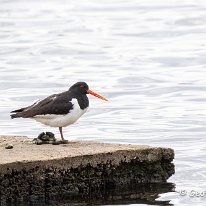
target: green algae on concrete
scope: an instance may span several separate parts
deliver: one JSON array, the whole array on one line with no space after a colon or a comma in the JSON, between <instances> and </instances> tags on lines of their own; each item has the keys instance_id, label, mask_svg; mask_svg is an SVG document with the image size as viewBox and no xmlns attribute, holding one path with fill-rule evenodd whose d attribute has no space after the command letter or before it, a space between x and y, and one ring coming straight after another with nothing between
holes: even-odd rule
<instances>
[{"instance_id":1,"label":"green algae on concrete","mask_svg":"<svg viewBox=\"0 0 206 206\"><path fill-rule=\"evenodd\" d=\"M13 144L14 148L10 150L0 147L1 158L0 161L0 198L2 202L29 201L44 201L48 202L60 198L64 199L72 196L79 197L77 196L85 197L92 193L104 190L121 190L125 188L133 187L139 184L158 183L164 183L174 172L174 165L172 161L174 157L174 151L169 148L165 148L136 145L113 144L101 143L89 141L82 141L74 142L64 145L34 145L28 137L17 137L0 136L0 145L8 143Z\"/></svg>"}]
</instances>

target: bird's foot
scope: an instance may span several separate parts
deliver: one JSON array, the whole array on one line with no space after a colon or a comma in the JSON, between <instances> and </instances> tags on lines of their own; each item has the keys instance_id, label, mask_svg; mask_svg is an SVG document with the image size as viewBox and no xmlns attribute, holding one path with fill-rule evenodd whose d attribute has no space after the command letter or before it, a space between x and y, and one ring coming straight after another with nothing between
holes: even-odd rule
<instances>
[{"instance_id":1,"label":"bird's foot","mask_svg":"<svg viewBox=\"0 0 206 206\"><path fill-rule=\"evenodd\" d=\"M64 140L59 140L61 141L56 141L59 142L61 144L71 144L78 143L76 141L72 141Z\"/></svg>"},{"instance_id":2,"label":"bird's foot","mask_svg":"<svg viewBox=\"0 0 206 206\"><path fill-rule=\"evenodd\" d=\"M70 142L67 140L62 140L58 141L60 144L68 144Z\"/></svg>"}]
</instances>

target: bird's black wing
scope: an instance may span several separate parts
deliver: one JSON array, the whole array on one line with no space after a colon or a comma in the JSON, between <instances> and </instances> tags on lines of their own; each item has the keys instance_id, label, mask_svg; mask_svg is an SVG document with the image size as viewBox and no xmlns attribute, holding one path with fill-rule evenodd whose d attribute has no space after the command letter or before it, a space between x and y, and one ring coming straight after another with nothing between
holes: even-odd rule
<instances>
[{"instance_id":1,"label":"bird's black wing","mask_svg":"<svg viewBox=\"0 0 206 206\"><path fill-rule=\"evenodd\" d=\"M27 118L34 117L37 115L56 114L64 114L62 115L69 113L70 111L73 107L73 105L71 101L72 97L70 92L68 91L61 93L52 95L40 101L35 102L35 103L28 107L22 108L11 112L16 114L11 114L11 118L16 118L20 117Z\"/></svg>"}]
</instances>

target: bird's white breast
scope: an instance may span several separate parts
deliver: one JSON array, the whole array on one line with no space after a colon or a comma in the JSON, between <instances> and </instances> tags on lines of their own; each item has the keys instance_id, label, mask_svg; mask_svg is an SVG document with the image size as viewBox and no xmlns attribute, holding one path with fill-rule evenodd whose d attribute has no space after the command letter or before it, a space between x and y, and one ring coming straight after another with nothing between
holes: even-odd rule
<instances>
[{"instance_id":1,"label":"bird's white breast","mask_svg":"<svg viewBox=\"0 0 206 206\"><path fill-rule=\"evenodd\" d=\"M87 108L86 108L83 110L80 108L78 103L77 99L72 99L71 101L73 105L73 109L71 109L69 113L65 115L51 114L41 115L37 115L34 117L32 118L35 119L37 121L42 123L43 124L48 125L52 127L65 127L71 124L72 124L78 120L87 110Z\"/></svg>"}]
</instances>

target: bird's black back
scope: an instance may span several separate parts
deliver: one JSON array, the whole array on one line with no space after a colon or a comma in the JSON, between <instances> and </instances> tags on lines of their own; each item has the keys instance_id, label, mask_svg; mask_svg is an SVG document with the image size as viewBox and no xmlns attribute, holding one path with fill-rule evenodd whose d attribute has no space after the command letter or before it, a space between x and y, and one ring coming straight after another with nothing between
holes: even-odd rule
<instances>
[{"instance_id":1,"label":"bird's black back","mask_svg":"<svg viewBox=\"0 0 206 206\"><path fill-rule=\"evenodd\" d=\"M72 98L73 99L77 99L79 105L82 110L88 107L89 106L89 102L88 97L84 94L75 90L75 91L70 90L68 91L57 94L52 95L40 101L39 101L28 107L22 108L18 110L12 111L12 113L17 113L11 115L11 118L16 118L20 117L27 118L34 117L37 115L56 114L61 115L65 115L69 113L73 108Z\"/></svg>"}]
</instances>

